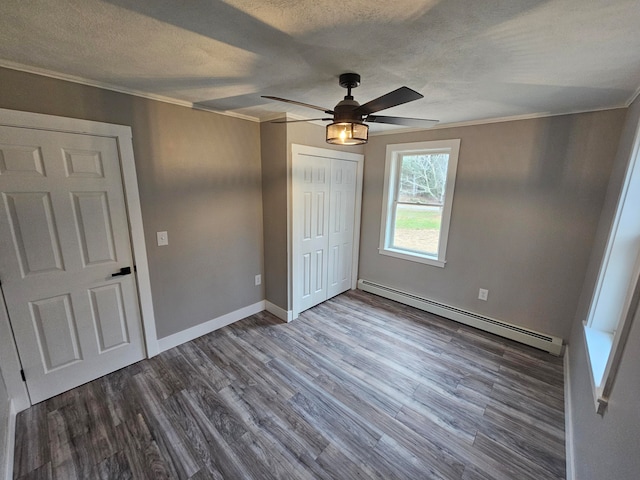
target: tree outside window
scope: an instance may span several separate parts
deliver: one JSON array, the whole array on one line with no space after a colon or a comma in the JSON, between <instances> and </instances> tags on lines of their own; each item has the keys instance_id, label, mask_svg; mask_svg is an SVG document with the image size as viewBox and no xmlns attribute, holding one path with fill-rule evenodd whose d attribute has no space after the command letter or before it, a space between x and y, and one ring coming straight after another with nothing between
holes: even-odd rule
<instances>
[{"instance_id":1,"label":"tree outside window","mask_svg":"<svg viewBox=\"0 0 640 480\"><path fill-rule=\"evenodd\" d=\"M399 164L399 169L395 218L392 245L396 248L400 248L437 256L444 201L449 153L436 153L435 154L403 155Z\"/></svg>"}]
</instances>

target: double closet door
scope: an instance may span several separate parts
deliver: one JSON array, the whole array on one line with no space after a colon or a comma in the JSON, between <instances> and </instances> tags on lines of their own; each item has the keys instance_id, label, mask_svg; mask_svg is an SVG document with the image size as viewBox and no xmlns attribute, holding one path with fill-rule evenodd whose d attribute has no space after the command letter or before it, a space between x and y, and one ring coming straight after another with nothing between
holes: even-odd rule
<instances>
[{"instance_id":1,"label":"double closet door","mask_svg":"<svg viewBox=\"0 0 640 480\"><path fill-rule=\"evenodd\" d=\"M359 166L362 156L327 150L316 149L315 155L294 151L293 162L293 305L295 315L351 288L353 282L354 260L357 249L357 236L359 232L358 198Z\"/></svg>"}]
</instances>

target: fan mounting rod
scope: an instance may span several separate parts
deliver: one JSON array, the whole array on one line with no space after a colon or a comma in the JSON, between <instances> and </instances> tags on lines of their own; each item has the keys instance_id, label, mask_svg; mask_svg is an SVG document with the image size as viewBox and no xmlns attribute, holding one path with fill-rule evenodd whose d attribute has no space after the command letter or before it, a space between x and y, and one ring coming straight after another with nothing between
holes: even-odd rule
<instances>
[{"instance_id":1,"label":"fan mounting rod","mask_svg":"<svg viewBox=\"0 0 640 480\"><path fill-rule=\"evenodd\" d=\"M344 73L339 76L339 85L344 88L348 89L347 97L351 97L351 90L359 86L361 79L360 75L356 73Z\"/></svg>"}]
</instances>

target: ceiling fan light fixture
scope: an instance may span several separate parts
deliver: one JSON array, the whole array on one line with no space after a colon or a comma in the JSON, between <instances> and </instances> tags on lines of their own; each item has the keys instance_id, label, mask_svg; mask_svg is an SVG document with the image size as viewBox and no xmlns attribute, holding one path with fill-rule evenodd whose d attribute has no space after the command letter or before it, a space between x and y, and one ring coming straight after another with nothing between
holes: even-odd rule
<instances>
[{"instance_id":1,"label":"ceiling fan light fixture","mask_svg":"<svg viewBox=\"0 0 640 480\"><path fill-rule=\"evenodd\" d=\"M322 111L333 118L309 119L313 120L332 121L326 128L326 143L340 145L359 145L368 143L368 133L369 127L363 122L378 123L425 128L433 126L438 121L425 119L372 115L377 112L423 98L422 94L405 86L396 89L370 101L362 105L352 97L352 89L358 87L360 83L360 75L353 73L344 73L339 76L339 85L347 90L347 95L332 109L318 106L289 99L271 96L262 96L265 98ZM278 120L273 123L284 123L297 122L302 120Z\"/></svg>"},{"instance_id":2,"label":"ceiling fan light fixture","mask_svg":"<svg viewBox=\"0 0 640 480\"><path fill-rule=\"evenodd\" d=\"M368 125L356 122L334 122L326 126L326 142L330 144L343 145L355 145L366 144L368 140Z\"/></svg>"}]
</instances>

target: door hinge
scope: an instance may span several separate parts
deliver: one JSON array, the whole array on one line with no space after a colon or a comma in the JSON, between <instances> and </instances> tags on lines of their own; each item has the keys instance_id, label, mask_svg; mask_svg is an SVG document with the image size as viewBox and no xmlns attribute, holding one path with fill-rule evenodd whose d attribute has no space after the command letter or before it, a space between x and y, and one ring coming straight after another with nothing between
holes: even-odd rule
<instances>
[{"instance_id":1,"label":"door hinge","mask_svg":"<svg viewBox=\"0 0 640 480\"><path fill-rule=\"evenodd\" d=\"M20 370L21 377L23 382L26 382L26 378L25 373L23 369Z\"/></svg>"}]
</instances>

